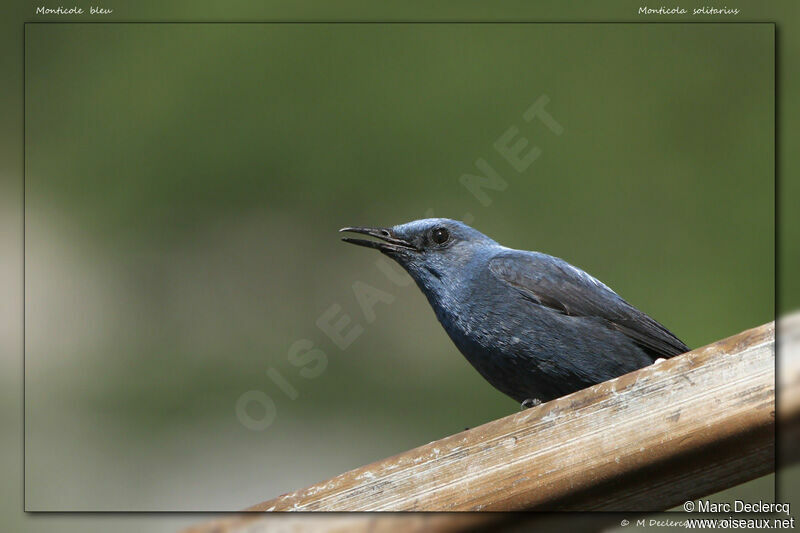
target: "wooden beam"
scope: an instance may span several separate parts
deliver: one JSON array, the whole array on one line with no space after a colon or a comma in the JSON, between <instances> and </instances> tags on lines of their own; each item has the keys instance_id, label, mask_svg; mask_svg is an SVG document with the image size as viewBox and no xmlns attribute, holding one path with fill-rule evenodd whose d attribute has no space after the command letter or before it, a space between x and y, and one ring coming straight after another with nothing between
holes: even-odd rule
<instances>
[{"instance_id":1,"label":"wooden beam","mask_svg":"<svg viewBox=\"0 0 800 533\"><path fill-rule=\"evenodd\" d=\"M574 513L568 516L562 513L370 513L304 514L284 513L278 514L266 513L244 513L237 517L217 520L188 529L183 533L274 533L278 532L305 533L462 533L498 532L516 533L533 530L529 527L535 525L535 531L564 531L565 519L569 521L567 530L571 533L594 533L619 525L621 518L611 513Z\"/></svg>"},{"instance_id":2,"label":"wooden beam","mask_svg":"<svg viewBox=\"0 0 800 533\"><path fill-rule=\"evenodd\" d=\"M769 323L688 353L567 396L371 464L253 506L247 511L398 511L569 510L660 511L774 471L775 365L774 323ZM251 520L242 516L191 531L239 531L235 524L256 526ZM787 411L800 412L800 407L787 404ZM463 515L464 519L480 520L480 515ZM435 530L447 530L446 520ZM796 396L788 402L800 403Z\"/></svg>"},{"instance_id":3,"label":"wooden beam","mask_svg":"<svg viewBox=\"0 0 800 533\"><path fill-rule=\"evenodd\" d=\"M757 477L774 470L774 322L590 388L357 469L331 479L253 506L248 510L411 511L560 509L657 511Z\"/></svg>"},{"instance_id":4,"label":"wooden beam","mask_svg":"<svg viewBox=\"0 0 800 533\"><path fill-rule=\"evenodd\" d=\"M800 461L800 405L800 313L795 313L779 320L777 331L778 367L779 382L777 400L777 406L780 442L778 450L779 454L779 465L783 466Z\"/></svg>"}]
</instances>

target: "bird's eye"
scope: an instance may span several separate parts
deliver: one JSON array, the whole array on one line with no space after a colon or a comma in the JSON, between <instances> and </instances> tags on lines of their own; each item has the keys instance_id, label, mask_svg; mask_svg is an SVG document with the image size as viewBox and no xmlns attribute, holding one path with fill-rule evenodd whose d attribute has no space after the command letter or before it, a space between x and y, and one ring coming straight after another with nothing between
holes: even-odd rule
<instances>
[{"instance_id":1,"label":"bird's eye","mask_svg":"<svg viewBox=\"0 0 800 533\"><path fill-rule=\"evenodd\" d=\"M431 235L432 240L437 244L443 244L449 239L450 235L447 229L442 227L434 229Z\"/></svg>"}]
</instances>

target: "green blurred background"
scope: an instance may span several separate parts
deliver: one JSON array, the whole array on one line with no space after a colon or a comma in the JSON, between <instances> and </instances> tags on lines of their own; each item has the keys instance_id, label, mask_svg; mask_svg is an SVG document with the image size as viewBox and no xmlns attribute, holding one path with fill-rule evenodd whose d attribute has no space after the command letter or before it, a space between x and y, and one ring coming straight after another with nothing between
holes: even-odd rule
<instances>
[{"instance_id":1,"label":"green blurred background","mask_svg":"<svg viewBox=\"0 0 800 533\"><path fill-rule=\"evenodd\" d=\"M30 24L26 30L26 506L28 510L232 510L513 412L519 407L486 384L453 347L415 286L394 286L375 265L377 255L340 244L336 230L345 225L390 225L429 215L472 219L475 226L505 245L555 254L592 273L696 347L774 318L774 29L773 25L397 24ZM525 172L517 172L493 148L494 141L512 125L543 153ZM458 182L482 157L509 183L485 207ZM264 432L247 429L236 416L236 400L255 389L274 401L276 418ZM334 304L364 331L346 351L338 348L315 323ZM327 370L308 380L287 359L289 346L305 338L327 354ZM357 280L389 292L395 301L377 306L372 324L362 313L351 290ZM564 132L556 136L539 121L525 122L521 114L543 94ZM298 392L293 400L267 374L278 371Z\"/></svg>"},{"instance_id":2,"label":"green blurred background","mask_svg":"<svg viewBox=\"0 0 800 533\"><path fill-rule=\"evenodd\" d=\"M794 204L800 191L800 181L796 177L800 162L800 152L793 149L800 138L799 106L800 76L794 67L800 53L800 10L793 0L764 3L757 0L742 0L736 3L742 14L735 16L680 16L646 17L635 14L642 3L635 0L623 0L610 2L576 1L568 4L555 0L545 0L534 3L518 0L505 0L489 3L472 0L434 3L392 2L377 4L357 0L331 3L315 2L274 2L254 4L239 2L224 3L140 0L135 3L114 2L115 13L106 19L145 21L174 20L210 21L215 20L396 20L505 20L561 22L567 21L690 22L710 21L725 22L757 21L777 23L779 109L778 137L779 155L777 165L780 186L778 219L780 223L779 242L779 309L785 312L800 306L800 278L794 275L800 256L800 217ZM402 425L387 416L376 423L373 418L364 424L363 432L357 433L350 427L346 429L352 437L343 449L315 443L328 441L329 435L336 435L336 420L343 420L343 413L353 418L361 411L380 414L388 405L391 396L386 394L379 398L370 398L359 405L340 412L338 417L315 431L317 421L305 423L300 419L285 416L293 403L278 392L264 374L270 364L266 358L253 375L254 387L263 390L275 398L279 414L273 426L259 437L263 452L251 454L246 461L235 456L244 448L240 445L228 445L241 437L221 433L219 444L213 444L213 457L208 454L209 443L205 442L205 453L197 454L201 442L192 439L210 431L196 425L195 431L187 431L179 453L172 453L172 459L152 463L155 454L130 453L122 458L116 451L99 453L96 444L111 437L106 436L97 441L98 434L104 431L100 421L90 434L84 434L85 427L74 427L75 421L65 420L60 426L65 429L49 449L67 444L83 462L72 466L72 455L53 463L52 475L45 474L48 482L37 485L40 490L48 485L50 499L72 491L76 481L86 478L78 487L83 492L89 482L101 486L90 493L94 496L104 488L119 490L150 475L151 479L142 489L131 490L138 505L143 503L144 492L150 491L159 494L143 504L148 505L167 494L174 501L175 496L199 490L206 500L220 501L238 508L256 499L260 500L273 494L274 476L261 470L262 462L269 462L275 471L275 460L267 460L275 451L269 449L268 438L274 439L276 433L287 434L288 428L284 425L293 420L292 428L303 427L312 436L308 439L287 439L285 454L287 463L294 461L294 465L284 465L283 472L304 474L302 480L315 481L329 474L338 473L337 464L345 468L363 463L365 451L356 449L350 457L341 458L352 448L367 446L378 439L384 443L373 455L378 456L386 449L400 449L402 442L386 445L393 438L384 436L387 431L396 428L394 435L403 437L417 426ZM0 299L0 309L3 319L0 323L0 346L2 353L0 379L0 448L5 482L0 485L0 508L8 528L19 531L115 531L175 531L179 526L207 519L200 515L161 516L156 517L128 516L23 515L22 429L22 290L23 268L22 255L23 85L23 22L47 20L61 22L77 19L96 22L99 18L83 17L34 16L34 10L40 4L26 0L16 0L5 5L0 35L3 45L0 60L5 75L0 77L4 97L0 101L0 137L0 258L0 288L7 297ZM457 183L458 176L469 168L477 157L488 156L510 181L508 193L493 195L494 205L483 212L472 199L469 207L455 208L453 214L431 203L423 208L434 207L437 213L459 217L468 209L476 215L475 225L509 245L532 247L560 254L601 277L621 292L628 290L617 270L598 271L599 256L588 262L571 251L545 249L541 242L532 242L533 238L544 238L552 234L541 231L534 234L539 225L519 230L524 243L510 238L511 233L500 232L489 224L509 223L497 215L487 216L503 202L510 202L524 182L542 175L551 158L558 158L559 166L570 159L581 160L573 151L574 134L581 133L563 119L563 113L576 105L589 103L561 100L544 81L533 89L536 95L549 91L552 100L551 109L567 129L564 135L553 140L557 150L547 148L524 177L510 173L491 148L491 143L512 124L519 124L522 135L535 136L534 142L540 145L548 141L546 130L527 128L519 119L520 107L513 106L511 117L497 117L499 129L495 131L486 130L476 150L470 150L466 157L449 166L447 174L437 177L449 181L455 191L450 197L462 192ZM396 320L407 322L417 315L410 310L401 314L395 308L415 305L421 316L420 322L426 329L425 352L433 355L432 342L442 349L425 362L430 364L446 359L472 388L455 387L458 401L465 402L464 389L469 397L482 391L487 395L494 394L472 372L442 337L432 317L414 288L395 290L397 301L391 306L380 308L377 323L367 325L366 331L348 352L358 349L371 338L377 338L382 351L386 349L385 334L379 325L388 321L387 314L392 314ZM676 314L665 313L666 306L671 306L672 294L653 295L657 307L645 302L647 295L637 291L623 295L655 315L693 345L710 340L714 335L700 332L702 339L689 336L693 322L725 312L724 307L708 302L701 308L691 308L693 317L681 317L690 307L680 307ZM325 300L314 310L325 309L333 302L338 302L359 321L364 322L349 292L351 283L373 267L366 250L341 251L331 240L330 232L324 234L325 242L335 250L340 261L348 254L353 267L346 272L350 277L330 278L340 281L340 290L331 298ZM287 362L278 368L297 385L303 395L297 401L321 387L343 361L346 354L339 356L313 324L317 314L304 317L302 338L311 338L329 354L331 363L326 374L314 381L303 381ZM86 236L87 222L70 222L58 228L58 233L77 227L72 239L62 241L69 252L80 257L90 249L93 253L75 265L78 270L91 270L89 287L104 276L86 265L97 260L100 240L113 241L110 237ZM769 477L735 488L717 497L730 501L731 497L757 499L768 496L772 481ZM789 499L798 505L797 490L800 471L796 467L777 476L783 500ZM45 214L57 221L48 223L55 226L78 217L80 204L76 203L60 214L54 207L67 207L68 202L60 199L45 206ZM57 403L67 396L63 389L47 407L62 413L66 411L88 411L86 399L80 403L75 399L79 394L72 390L72 399L66 403ZM146 466L120 482L118 471L107 480L102 469L139 461ZM558 52L549 45L543 49L529 52L530 66L555 61ZM595 57L595 61L583 60L581 68L601 71L603 62L616 58L595 56L600 43L594 43L583 53ZM420 215L403 211L394 216L385 216L383 212L362 222L389 223ZM207 475L196 475L197 470L207 472L210 467L216 468L225 484L217 486L217 479L209 480ZM605 106L599 101L586 116L579 117L581 121L595 120L594 113L604 113ZM726 98L726 92L742 80L731 73L731 85L720 89L714 98ZM50 374L67 373L68 359L64 358L65 363L50 366ZM337 395L344 395L354 386L355 380L347 379L344 386L336 388ZM126 431L125 421L106 426L119 435ZM494 396L502 414L513 408L504 399ZM99 61L108 51L103 48L92 48L89 55ZM398 365L397 372L420 371L421 365ZM595 223L569 234L570 239L595 229L596 220ZM735 224L742 213L731 209L726 215L730 223ZM72 306L66 305L67 309L55 322L66 319L76 320L72 315ZM66 344L77 342L72 334L51 341L60 346L59 340ZM231 399L226 397L222 416L231 418ZM638 54L638 43L631 43L621 54ZM427 441L432 431L425 430L422 438L408 438L414 444ZM301 449L317 445L313 458L307 452L298 460ZM705 96L698 96L694 104L702 108L710 103ZM731 122L736 123L737 109L724 109ZM600 140L615 132L613 127L604 126ZM63 53L41 61L50 65L57 59L64 61ZM669 265L654 265L668 272L678 253L669 258ZM95 449L90 465L85 464L93 452L81 450L80 445ZM194 493L185 497L195 507L199 498ZM333 399L328 396L314 407L322 408ZM150 381L154 383L165 376L164 368ZM662 285L667 281L664 271L656 272ZM703 2L685 2L687 8L702 6ZM96 411L103 406L101 400L89 406ZM726 180L723 192L728 191L735 182ZM160 480L156 481L151 472L160 469ZM620 76L619 89L624 90L630 79L623 83ZM282 346L278 357L285 357L287 346ZM706 49L692 50L692 55L702 55ZM594 168L587 178L594 176L603 167ZM609 159L619 164L624 158L614 158L610 153ZM458 415L465 418L475 410L471 404L466 415ZM306 220L315 219L316 213L307 213ZM349 211L346 223L361 222L351 218ZM691 128L704 127L698 119ZM703 179L714 179L714 175L703 173ZM363 184L352 194L363 194ZM557 220L563 225L567 219L563 214ZM557 181L553 176L545 175L551 184ZM433 394L437 389L427 388L424 394ZM31 495L28 491L27 508L31 508ZM420 351L421 341L409 355ZM69 368L70 379L74 379L75 369ZM88 370L98 362L94 360L84 368ZM140 427L137 431L144 438L149 438ZM139 57L139 63L156 59ZM628 142L643 141L631 135ZM286 486L300 479L295 477L288 480ZM647 176L658 169L649 166ZM381 174L373 178L378 179L388 171L384 167ZM190 82L181 91L192 90ZM744 141L731 153L734 157ZM676 115L666 114L670 120L677 119ZM439 406L430 401L426 408ZM460 131L451 131L447 135L458 135ZM102 72L94 72L92 76L101 77ZM742 248L741 252L745 257L750 253ZM386 361L373 354L373 360ZM571 69L571 65L563 64L562 69ZM707 256L697 262L701 267ZM735 57L724 64L736 63ZM662 152L659 156L662 160L668 157ZM681 158L684 154L677 152L674 157ZM58 255L64 261L67 252ZM238 484L232 490L230 480ZM523 107L530 101L527 94ZM640 95L630 101L636 104ZM53 93L52 98L59 98L60 94ZM770 236L762 236L764 240L772 240ZM120 340L121 347L129 342ZM90 243L87 248L79 243ZM207 487L196 487L201 482ZM49 126L58 126L54 120ZM376 372L371 378L383 374ZM409 141L404 139L401 148ZM402 179L414 178L411 174ZM64 475L64 469L72 469ZM239 492L231 496L231 490ZM449 431L449 425L442 433ZM677 179L674 174L669 179Z\"/></svg>"},{"instance_id":3,"label":"green blurred background","mask_svg":"<svg viewBox=\"0 0 800 533\"><path fill-rule=\"evenodd\" d=\"M392 285L375 265L377 255L340 244L336 230L344 225L390 225L429 215L474 218L474 225L507 246L546 251L589 271L696 347L774 318L774 29L773 25L299 24L31 24L26 30L26 505L28 510L232 510L513 412L518 406L485 383L452 346L417 288ZM458 181L483 157L504 177L509 186L484 207ZM516 172L492 147L511 125L543 151L525 172ZM276 418L266 431L248 430L236 416L236 400L255 389L274 401ZM347 350L340 350L315 324L334 303L365 331ZM323 375L308 380L286 359L289 346L305 338L328 355ZM391 305L379 304L373 324L362 314L350 287L358 280L393 294ZM543 94L550 99L547 109L565 130L560 136L521 114ZM291 400L266 372L279 372L298 392Z\"/></svg>"}]
</instances>

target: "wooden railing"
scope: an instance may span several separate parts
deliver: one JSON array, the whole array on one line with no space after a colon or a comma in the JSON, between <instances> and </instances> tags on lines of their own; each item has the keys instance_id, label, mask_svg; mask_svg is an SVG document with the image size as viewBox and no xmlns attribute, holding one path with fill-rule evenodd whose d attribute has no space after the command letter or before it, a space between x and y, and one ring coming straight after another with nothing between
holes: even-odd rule
<instances>
[{"instance_id":1,"label":"wooden railing","mask_svg":"<svg viewBox=\"0 0 800 533\"><path fill-rule=\"evenodd\" d=\"M770 323L575 393L342 474L316 484L251 506L247 511L489 511L546 510L661 511L775 471L775 326ZM782 390L780 420L796 430L800 416L800 350L792 343L782 362ZM499 519L500 515L463 514L394 517L398 530L408 529L413 521L424 521L426 530L453 531ZM190 532L254 532L272 522L259 513L249 513L193 527ZM367 530L376 517L350 516L348 529ZM787 321L789 331L800 332L800 316L795 315Z\"/></svg>"}]
</instances>

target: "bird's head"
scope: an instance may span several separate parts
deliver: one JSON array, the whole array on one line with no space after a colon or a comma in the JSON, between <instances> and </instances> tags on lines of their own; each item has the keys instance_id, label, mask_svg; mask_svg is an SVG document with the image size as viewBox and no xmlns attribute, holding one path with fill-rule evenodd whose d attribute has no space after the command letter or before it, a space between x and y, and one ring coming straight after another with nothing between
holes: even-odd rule
<instances>
[{"instance_id":1,"label":"bird's head","mask_svg":"<svg viewBox=\"0 0 800 533\"><path fill-rule=\"evenodd\" d=\"M477 256L499 246L496 242L476 230L461 222L443 218L432 218L417 220L388 228L358 227L346 227L339 231L357 233L375 237L377 241L344 236L343 241L358 245L377 249L403 266L423 289L434 290L443 284L453 284L463 277L459 275L467 264Z\"/></svg>"}]
</instances>

